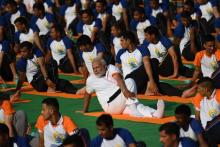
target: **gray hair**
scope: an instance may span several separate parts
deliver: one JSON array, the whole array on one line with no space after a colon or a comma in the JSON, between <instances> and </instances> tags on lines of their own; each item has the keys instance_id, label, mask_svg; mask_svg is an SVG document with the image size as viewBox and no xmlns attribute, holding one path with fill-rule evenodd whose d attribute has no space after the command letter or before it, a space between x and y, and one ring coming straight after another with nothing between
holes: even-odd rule
<instances>
[{"instance_id":1,"label":"gray hair","mask_svg":"<svg viewBox=\"0 0 220 147\"><path fill-rule=\"evenodd\" d=\"M108 65L107 64L106 62L103 58L97 57L93 59L92 64L96 62L100 63L104 66Z\"/></svg>"}]
</instances>

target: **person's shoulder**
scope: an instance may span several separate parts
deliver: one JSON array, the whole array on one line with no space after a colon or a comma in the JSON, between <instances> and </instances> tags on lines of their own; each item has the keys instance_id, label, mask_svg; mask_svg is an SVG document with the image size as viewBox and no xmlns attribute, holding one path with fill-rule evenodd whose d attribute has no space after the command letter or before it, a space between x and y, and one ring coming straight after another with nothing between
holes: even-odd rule
<instances>
[{"instance_id":1,"label":"person's shoulder","mask_svg":"<svg viewBox=\"0 0 220 147\"><path fill-rule=\"evenodd\" d=\"M128 134L132 134L131 133L128 129L124 128L115 128L115 132L120 135Z\"/></svg>"},{"instance_id":2,"label":"person's shoulder","mask_svg":"<svg viewBox=\"0 0 220 147\"><path fill-rule=\"evenodd\" d=\"M102 143L103 139L99 134L98 136L97 136L93 139L92 139L91 143L91 147L100 147Z\"/></svg>"}]
</instances>

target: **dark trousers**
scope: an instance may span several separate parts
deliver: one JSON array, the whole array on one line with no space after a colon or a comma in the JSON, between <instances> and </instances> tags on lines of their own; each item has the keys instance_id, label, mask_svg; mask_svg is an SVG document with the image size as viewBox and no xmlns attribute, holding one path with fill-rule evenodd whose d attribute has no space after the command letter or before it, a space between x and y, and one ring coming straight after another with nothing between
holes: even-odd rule
<instances>
[{"instance_id":1,"label":"dark trousers","mask_svg":"<svg viewBox=\"0 0 220 147\"><path fill-rule=\"evenodd\" d=\"M195 57L195 54L190 51L191 50L191 46L189 41L184 47L183 51L182 52L182 56L188 61L194 61Z\"/></svg>"},{"instance_id":2,"label":"dark trousers","mask_svg":"<svg viewBox=\"0 0 220 147\"><path fill-rule=\"evenodd\" d=\"M213 119L210 123L212 125L207 129L206 127L205 134L205 138L209 146L210 147L217 147L218 145L219 143L220 145L220 119L218 118Z\"/></svg>"},{"instance_id":3,"label":"dark trousers","mask_svg":"<svg viewBox=\"0 0 220 147\"><path fill-rule=\"evenodd\" d=\"M73 73L74 71L70 62L68 58L68 57L65 56L65 57L60 60L60 64L59 64L58 68L64 72L65 73Z\"/></svg>"},{"instance_id":4,"label":"dark trousers","mask_svg":"<svg viewBox=\"0 0 220 147\"><path fill-rule=\"evenodd\" d=\"M162 76L166 77L172 75L174 71L173 67L173 63L172 58L168 53L167 55L163 61L159 66L159 74ZM181 57L178 57L179 69L180 76L181 75L187 77L192 77L193 75L194 70L187 67L186 67L182 64Z\"/></svg>"},{"instance_id":5,"label":"dark trousers","mask_svg":"<svg viewBox=\"0 0 220 147\"><path fill-rule=\"evenodd\" d=\"M13 75L11 69L10 70L10 65L9 65L12 61L9 56L8 54L4 54L1 67L0 70L0 74L5 81L12 81L13 79Z\"/></svg>"},{"instance_id":6,"label":"dark trousers","mask_svg":"<svg viewBox=\"0 0 220 147\"><path fill-rule=\"evenodd\" d=\"M215 88L219 89L220 87L220 67L218 67L216 71L213 73L211 78L213 79L215 86Z\"/></svg>"},{"instance_id":7,"label":"dark trousers","mask_svg":"<svg viewBox=\"0 0 220 147\"><path fill-rule=\"evenodd\" d=\"M77 90L77 88L72 85L69 81L63 79L59 79L58 76L58 70L56 61L52 60L47 66L48 75L50 80L54 82L56 85L56 90L62 91L63 92L75 94ZM34 76L32 82L31 80L31 85L32 85L34 89L40 92L44 92L47 91L48 87L44 78L44 77L40 71L35 75Z\"/></svg>"},{"instance_id":8,"label":"dark trousers","mask_svg":"<svg viewBox=\"0 0 220 147\"><path fill-rule=\"evenodd\" d=\"M144 65L141 65L140 67L129 74L125 77L125 79L130 78L131 78L135 81L137 88L137 92L140 93L145 93L149 79L146 72ZM151 59L151 63L152 71L154 79L154 80L157 84L159 83L159 79L158 68L159 63L157 59Z\"/></svg>"}]
</instances>

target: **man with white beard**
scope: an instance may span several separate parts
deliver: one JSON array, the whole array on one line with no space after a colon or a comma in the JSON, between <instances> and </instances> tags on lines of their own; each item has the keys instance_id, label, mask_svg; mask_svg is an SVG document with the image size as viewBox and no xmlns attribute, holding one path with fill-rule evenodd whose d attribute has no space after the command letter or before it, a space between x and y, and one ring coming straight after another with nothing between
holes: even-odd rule
<instances>
[{"instance_id":1,"label":"man with white beard","mask_svg":"<svg viewBox=\"0 0 220 147\"><path fill-rule=\"evenodd\" d=\"M99 58L95 58L92 63L92 66L94 74L91 74L88 78L86 82L86 90L84 98L84 103L83 112L88 112L91 96L95 91L99 102L103 109L106 113L115 114L127 114L131 116L140 117L150 117L161 118L163 117L164 109L165 105L163 100L158 100L157 104L157 108L156 110L147 106L145 106L139 102L135 96L136 96L137 88L136 90L136 85L133 79L129 78L124 81L120 72L118 68L112 65L107 66L104 60Z\"/></svg>"}]
</instances>

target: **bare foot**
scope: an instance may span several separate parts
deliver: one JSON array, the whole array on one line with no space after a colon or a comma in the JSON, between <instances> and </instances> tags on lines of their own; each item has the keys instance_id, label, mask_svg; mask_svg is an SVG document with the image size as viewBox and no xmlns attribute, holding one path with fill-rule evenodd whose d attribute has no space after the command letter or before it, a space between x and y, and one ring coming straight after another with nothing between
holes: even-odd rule
<instances>
[{"instance_id":1,"label":"bare foot","mask_svg":"<svg viewBox=\"0 0 220 147\"><path fill-rule=\"evenodd\" d=\"M55 93L55 91L56 93L55 88L48 87L47 92L48 93Z\"/></svg>"},{"instance_id":2,"label":"bare foot","mask_svg":"<svg viewBox=\"0 0 220 147\"><path fill-rule=\"evenodd\" d=\"M157 109L153 114L154 117L158 118L162 118L164 114L165 106L165 104L163 100L158 100L157 105Z\"/></svg>"}]
</instances>

